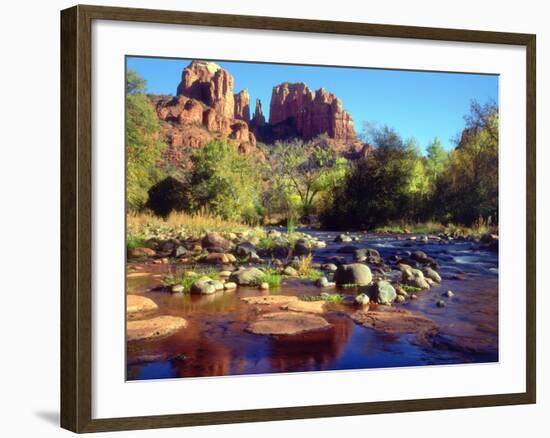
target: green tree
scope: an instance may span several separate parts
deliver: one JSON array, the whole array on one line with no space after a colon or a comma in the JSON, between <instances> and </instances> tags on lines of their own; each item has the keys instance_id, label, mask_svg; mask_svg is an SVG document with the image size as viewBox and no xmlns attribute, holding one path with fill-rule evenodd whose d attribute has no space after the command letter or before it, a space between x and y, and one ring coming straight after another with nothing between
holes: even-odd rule
<instances>
[{"instance_id":1,"label":"green tree","mask_svg":"<svg viewBox=\"0 0 550 438\"><path fill-rule=\"evenodd\" d=\"M135 70L129 69L127 72L126 86L127 94L145 94L146 90L146 80L139 75Z\"/></svg>"},{"instance_id":2,"label":"green tree","mask_svg":"<svg viewBox=\"0 0 550 438\"><path fill-rule=\"evenodd\" d=\"M274 183L272 187L275 194L283 193L287 199L286 206L293 206L295 211L297 206L295 201L299 200L299 213L306 215L314 214L316 207L316 202L321 194L328 192L341 183L345 177L348 167L348 163L346 159L338 156L326 138L322 136L306 143L298 138L287 142L276 142L269 158L269 174L273 175Z\"/></svg>"},{"instance_id":3,"label":"green tree","mask_svg":"<svg viewBox=\"0 0 550 438\"><path fill-rule=\"evenodd\" d=\"M427 146L426 150L427 154L426 159L426 173L429 179L431 187L433 187L438 178L442 174L446 167L448 159L448 155L439 139L437 137Z\"/></svg>"},{"instance_id":4,"label":"green tree","mask_svg":"<svg viewBox=\"0 0 550 438\"><path fill-rule=\"evenodd\" d=\"M241 219L251 223L259 220L257 210L259 203L259 188L257 168L251 157L239 153L235 146L223 140L216 140L210 142L204 147L194 152L191 158L192 166L188 183L190 191L190 210L197 212L205 209L211 214L218 215L227 219Z\"/></svg>"},{"instance_id":5,"label":"green tree","mask_svg":"<svg viewBox=\"0 0 550 438\"><path fill-rule=\"evenodd\" d=\"M162 140L161 129L155 110L146 96L142 93L145 88L145 81L134 72L130 70L127 80L126 113L126 177L127 207L131 209L141 209L147 200L147 190L159 179L156 164L165 146Z\"/></svg>"},{"instance_id":6,"label":"green tree","mask_svg":"<svg viewBox=\"0 0 550 438\"><path fill-rule=\"evenodd\" d=\"M406 219L414 215L416 195L423 193L424 177L420 167L421 163L417 149L411 142L406 145L396 132L388 127L379 129L373 128L369 134L370 139L369 143L375 146L374 152L366 158L359 160L353 167L341 188L337 190L332 204L321 216L322 221L327 227L340 229L345 228L366 229L398 219Z\"/></svg>"},{"instance_id":7,"label":"green tree","mask_svg":"<svg viewBox=\"0 0 550 438\"><path fill-rule=\"evenodd\" d=\"M470 113L465 117L466 126L461 135L456 141L457 146L449 155L448 164L438 181L435 196L438 210L444 219L470 225L480 219L496 223L498 219L498 146L499 142L498 131L499 118L497 104L491 103L483 105L473 102L470 109Z\"/></svg>"},{"instance_id":8,"label":"green tree","mask_svg":"<svg viewBox=\"0 0 550 438\"><path fill-rule=\"evenodd\" d=\"M189 194L188 187L180 181L170 176L152 186L148 191L148 196L147 207L151 209L158 216L166 217L173 211L183 211L189 209Z\"/></svg>"}]
</instances>

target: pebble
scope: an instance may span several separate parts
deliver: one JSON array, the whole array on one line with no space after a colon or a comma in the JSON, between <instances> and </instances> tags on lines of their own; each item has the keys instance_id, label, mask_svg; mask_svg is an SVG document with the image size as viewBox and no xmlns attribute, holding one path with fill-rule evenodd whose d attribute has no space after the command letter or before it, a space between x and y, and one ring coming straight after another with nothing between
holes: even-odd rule
<instances>
[{"instance_id":1,"label":"pebble","mask_svg":"<svg viewBox=\"0 0 550 438\"><path fill-rule=\"evenodd\" d=\"M441 308L446 306L446 304L443 300L439 300L438 302L437 300L437 306Z\"/></svg>"},{"instance_id":2,"label":"pebble","mask_svg":"<svg viewBox=\"0 0 550 438\"><path fill-rule=\"evenodd\" d=\"M266 282L264 282L260 284L260 289L265 290L269 289L269 284Z\"/></svg>"},{"instance_id":3,"label":"pebble","mask_svg":"<svg viewBox=\"0 0 550 438\"><path fill-rule=\"evenodd\" d=\"M448 297L453 297L455 294L450 290L447 291L443 294Z\"/></svg>"}]
</instances>

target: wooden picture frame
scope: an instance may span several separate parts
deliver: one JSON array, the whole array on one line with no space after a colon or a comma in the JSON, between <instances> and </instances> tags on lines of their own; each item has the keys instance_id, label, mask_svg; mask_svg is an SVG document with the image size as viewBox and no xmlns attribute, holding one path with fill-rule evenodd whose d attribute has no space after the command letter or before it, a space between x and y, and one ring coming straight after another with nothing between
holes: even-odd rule
<instances>
[{"instance_id":1,"label":"wooden picture frame","mask_svg":"<svg viewBox=\"0 0 550 438\"><path fill-rule=\"evenodd\" d=\"M310 20L281 18L89 6L80 5L61 11L61 426L75 432L90 432L297 419L432 410L536 403L536 245L535 241L536 199L535 147L536 129L536 79L535 75L536 35L526 34ZM91 28L93 20L106 20L305 32L479 43L517 45L526 47L526 90L527 198L526 335L526 391L521 393L327 405L170 415L101 419L92 419L92 329L92 268L91 248L92 244L92 198L91 113L92 99L91 80L92 58L91 45L92 41Z\"/></svg>"}]
</instances>

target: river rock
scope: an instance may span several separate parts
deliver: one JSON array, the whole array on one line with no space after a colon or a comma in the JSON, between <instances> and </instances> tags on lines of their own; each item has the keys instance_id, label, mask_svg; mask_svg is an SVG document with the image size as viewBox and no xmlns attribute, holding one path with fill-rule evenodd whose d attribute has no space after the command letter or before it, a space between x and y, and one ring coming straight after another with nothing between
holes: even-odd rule
<instances>
[{"instance_id":1,"label":"river rock","mask_svg":"<svg viewBox=\"0 0 550 438\"><path fill-rule=\"evenodd\" d=\"M126 307L126 311L128 315L138 313L150 311L155 310L158 308L157 304L152 300L146 297L138 295L127 295Z\"/></svg>"},{"instance_id":2,"label":"river rock","mask_svg":"<svg viewBox=\"0 0 550 438\"><path fill-rule=\"evenodd\" d=\"M241 268L238 270L233 272L229 278L231 282L235 282L239 285L254 285L258 283L259 278L263 276L263 272L259 269L254 267L248 268Z\"/></svg>"},{"instance_id":3,"label":"river rock","mask_svg":"<svg viewBox=\"0 0 550 438\"><path fill-rule=\"evenodd\" d=\"M411 267L410 265L400 264L399 266L402 273L402 277L401 281L405 284L423 289L427 289L431 286L429 284L425 279L423 273L419 270Z\"/></svg>"},{"instance_id":4,"label":"river rock","mask_svg":"<svg viewBox=\"0 0 550 438\"><path fill-rule=\"evenodd\" d=\"M174 250L173 253L173 257L178 258L183 257L187 257L185 256L189 255L189 251L183 246L182 245L178 245Z\"/></svg>"},{"instance_id":5,"label":"river rock","mask_svg":"<svg viewBox=\"0 0 550 438\"><path fill-rule=\"evenodd\" d=\"M223 285L224 289L227 290L232 290L237 289L237 284L234 282L225 282Z\"/></svg>"},{"instance_id":6,"label":"river rock","mask_svg":"<svg viewBox=\"0 0 550 438\"><path fill-rule=\"evenodd\" d=\"M246 330L251 333L262 335L287 336L300 334L313 331L328 329L331 325L322 317L303 312L298 312L287 311L270 313L262 315L248 326Z\"/></svg>"},{"instance_id":7,"label":"river rock","mask_svg":"<svg viewBox=\"0 0 550 438\"><path fill-rule=\"evenodd\" d=\"M372 298L379 304L389 305L397 298L397 294L393 286L387 281L383 280L376 282L372 290Z\"/></svg>"},{"instance_id":8,"label":"river rock","mask_svg":"<svg viewBox=\"0 0 550 438\"><path fill-rule=\"evenodd\" d=\"M365 265L357 263L352 263L354 264L340 265L334 275L334 280L337 285L368 285L372 280L372 274L369 267Z\"/></svg>"},{"instance_id":9,"label":"river rock","mask_svg":"<svg viewBox=\"0 0 550 438\"><path fill-rule=\"evenodd\" d=\"M433 261L434 260L425 253L426 252L420 251L414 251L411 255L411 259L424 264L429 263Z\"/></svg>"},{"instance_id":10,"label":"river rock","mask_svg":"<svg viewBox=\"0 0 550 438\"><path fill-rule=\"evenodd\" d=\"M355 303L361 306L368 306L370 303L370 299L368 295L363 293L361 293L355 297Z\"/></svg>"},{"instance_id":11,"label":"river rock","mask_svg":"<svg viewBox=\"0 0 550 438\"><path fill-rule=\"evenodd\" d=\"M249 242L245 242L241 244L240 244L236 247L234 252L238 257L245 258L251 256L252 254L256 254L256 250L255 246L251 243Z\"/></svg>"},{"instance_id":12,"label":"river rock","mask_svg":"<svg viewBox=\"0 0 550 438\"><path fill-rule=\"evenodd\" d=\"M223 284L219 281L210 279L209 277L202 277L194 282L191 288L191 293L200 294L207 294L205 295L211 294L223 289Z\"/></svg>"},{"instance_id":13,"label":"river rock","mask_svg":"<svg viewBox=\"0 0 550 438\"><path fill-rule=\"evenodd\" d=\"M353 241L352 237L348 235L344 234L339 234L334 240L334 242L341 243L349 243Z\"/></svg>"},{"instance_id":14,"label":"river rock","mask_svg":"<svg viewBox=\"0 0 550 438\"><path fill-rule=\"evenodd\" d=\"M216 247L223 248L221 249L227 250L232 247L232 243L228 240L223 237L217 232L208 232L203 238L201 242L203 248Z\"/></svg>"},{"instance_id":15,"label":"river rock","mask_svg":"<svg viewBox=\"0 0 550 438\"><path fill-rule=\"evenodd\" d=\"M442 280L441 277L438 272L433 269L429 267L428 267L424 269L424 273L425 277L430 279L438 283L441 283Z\"/></svg>"},{"instance_id":16,"label":"river rock","mask_svg":"<svg viewBox=\"0 0 550 438\"><path fill-rule=\"evenodd\" d=\"M138 247L130 249L129 248L128 253L129 257L135 258L148 257L154 257L156 254L155 250L145 247Z\"/></svg>"},{"instance_id":17,"label":"river rock","mask_svg":"<svg viewBox=\"0 0 550 438\"><path fill-rule=\"evenodd\" d=\"M276 244L271 250L271 255L274 257L280 258L284 259L289 257L291 254L291 250L290 246L282 244Z\"/></svg>"},{"instance_id":18,"label":"river rock","mask_svg":"<svg viewBox=\"0 0 550 438\"><path fill-rule=\"evenodd\" d=\"M172 316L159 316L154 318L145 320L127 321L127 338L128 342L149 340L169 335L187 326L187 321L183 318Z\"/></svg>"},{"instance_id":19,"label":"river rock","mask_svg":"<svg viewBox=\"0 0 550 438\"><path fill-rule=\"evenodd\" d=\"M327 263L322 265L322 269L329 272L334 272L338 269L337 268L336 264L331 263Z\"/></svg>"},{"instance_id":20,"label":"river rock","mask_svg":"<svg viewBox=\"0 0 550 438\"><path fill-rule=\"evenodd\" d=\"M283 271L283 274L289 276L293 277L297 277L299 274L297 270L291 266L287 266Z\"/></svg>"},{"instance_id":21,"label":"river rock","mask_svg":"<svg viewBox=\"0 0 550 438\"><path fill-rule=\"evenodd\" d=\"M171 286L171 290L170 288L171 293L183 293L184 291L184 286L180 284L178 284Z\"/></svg>"},{"instance_id":22,"label":"river rock","mask_svg":"<svg viewBox=\"0 0 550 438\"><path fill-rule=\"evenodd\" d=\"M309 244L306 240L302 239L300 239L295 243L294 248L294 254L299 256L311 254L311 249Z\"/></svg>"}]
</instances>

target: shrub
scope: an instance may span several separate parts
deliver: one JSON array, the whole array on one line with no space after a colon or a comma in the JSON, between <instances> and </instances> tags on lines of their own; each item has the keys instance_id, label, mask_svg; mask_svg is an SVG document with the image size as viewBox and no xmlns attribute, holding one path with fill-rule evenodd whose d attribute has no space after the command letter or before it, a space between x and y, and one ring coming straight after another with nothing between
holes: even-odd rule
<instances>
[{"instance_id":1,"label":"shrub","mask_svg":"<svg viewBox=\"0 0 550 438\"><path fill-rule=\"evenodd\" d=\"M156 215L166 218L173 211L181 211L187 209L189 205L189 196L186 185L176 179L171 177L167 177L150 188L148 192L148 200L147 205Z\"/></svg>"}]
</instances>

